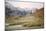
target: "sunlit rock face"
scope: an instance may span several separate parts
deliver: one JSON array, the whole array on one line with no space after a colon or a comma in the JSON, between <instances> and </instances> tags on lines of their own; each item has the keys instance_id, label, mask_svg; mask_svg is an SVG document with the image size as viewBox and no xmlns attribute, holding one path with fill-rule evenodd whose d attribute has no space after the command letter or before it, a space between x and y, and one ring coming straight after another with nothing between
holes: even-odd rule
<instances>
[{"instance_id":1,"label":"sunlit rock face","mask_svg":"<svg viewBox=\"0 0 46 31\"><path fill-rule=\"evenodd\" d=\"M35 15L37 18L37 16L40 17L44 17L44 8L43 8L36 10Z\"/></svg>"}]
</instances>

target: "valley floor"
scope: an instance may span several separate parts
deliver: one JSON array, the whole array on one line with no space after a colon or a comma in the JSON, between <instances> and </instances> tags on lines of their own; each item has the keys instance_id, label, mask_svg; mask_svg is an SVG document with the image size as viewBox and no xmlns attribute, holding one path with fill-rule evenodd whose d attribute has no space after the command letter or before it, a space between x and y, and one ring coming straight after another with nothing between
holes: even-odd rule
<instances>
[{"instance_id":1,"label":"valley floor","mask_svg":"<svg viewBox=\"0 0 46 31\"><path fill-rule=\"evenodd\" d=\"M40 18L38 18L32 15L23 16L23 17L16 17L16 18L15 17L11 17L7 19L8 20L7 22L9 23L6 23L6 28L7 30L20 30L20 29L39 29L39 28L44 28L44 25L43 25L43 19ZM7 24L9 24L7 25ZM14 19L15 18L15 19Z\"/></svg>"}]
</instances>

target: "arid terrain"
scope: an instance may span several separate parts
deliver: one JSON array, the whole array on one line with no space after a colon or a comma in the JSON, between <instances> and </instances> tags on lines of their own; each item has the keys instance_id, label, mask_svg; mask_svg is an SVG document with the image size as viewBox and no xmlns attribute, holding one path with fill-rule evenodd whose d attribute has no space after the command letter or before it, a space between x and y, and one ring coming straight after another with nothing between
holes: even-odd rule
<instances>
[{"instance_id":1,"label":"arid terrain","mask_svg":"<svg viewBox=\"0 0 46 31\"><path fill-rule=\"evenodd\" d=\"M6 24L8 28L9 29L24 29L37 28L43 28L44 26L44 9L42 8L38 10L33 14L28 14L25 16L10 16L6 17L6 21L7 19Z\"/></svg>"},{"instance_id":2,"label":"arid terrain","mask_svg":"<svg viewBox=\"0 0 46 31\"><path fill-rule=\"evenodd\" d=\"M41 2L30 2L26 1L28 2L25 2L21 1L23 2L17 1L19 2L12 0L14 1L8 0L6 0L5 3L5 30L8 31L12 30L16 30L29 29L37 29L44 28L44 5L43 4L45 3Z\"/></svg>"}]
</instances>

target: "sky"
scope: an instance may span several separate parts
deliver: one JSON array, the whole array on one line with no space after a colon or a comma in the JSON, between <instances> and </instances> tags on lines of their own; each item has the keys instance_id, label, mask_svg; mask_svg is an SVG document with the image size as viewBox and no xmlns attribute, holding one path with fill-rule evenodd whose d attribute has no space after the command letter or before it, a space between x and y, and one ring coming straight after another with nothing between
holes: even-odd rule
<instances>
[{"instance_id":1,"label":"sky","mask_svg":"<svg viewBox=\"0 0 46 31\"><path fill-rule=\"evenodd\" d=\"M26 8L30 9L35 8L39 9L43 7L43 3L38 3L34 2L36 3L28 2L19 2L11 1L13 2L9 1L8 2L15 7Z\"/></svg>"},{"instance_id":2,"label":"sky","mask_svg":"<svg viewBox=\"0 0 46 31\"><path fill-rule=\"evenodd\" d=\"M44 2L44 0L8 0L11 1L35 1L40 2Z\"/></svg>"}]
</instances>

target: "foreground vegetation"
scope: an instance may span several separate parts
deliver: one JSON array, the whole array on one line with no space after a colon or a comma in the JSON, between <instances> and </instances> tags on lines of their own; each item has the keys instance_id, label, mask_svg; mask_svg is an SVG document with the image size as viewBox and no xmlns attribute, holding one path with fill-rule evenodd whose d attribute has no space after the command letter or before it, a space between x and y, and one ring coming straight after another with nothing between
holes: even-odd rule
<instances>
[{"instance_id":1,"label":"foreground vegetation","mask_svg":"<svg viewBox=\"0 0 46 31\"><path fill-rule=\"evenodd\" d=\"M22 27L35 27L40 26L40 27L44 25L44 18L43 13L44 15L43 9L44 8L41 9L37 12L34 14L29 14L25 16L9 16L7 17L6 15L6 24L10 24L7 26L13 26L16 25L14 26L18 25L22 25ZM42 11L41 12L41 10L42 10Z\"/></svg>"}]
</instances>

